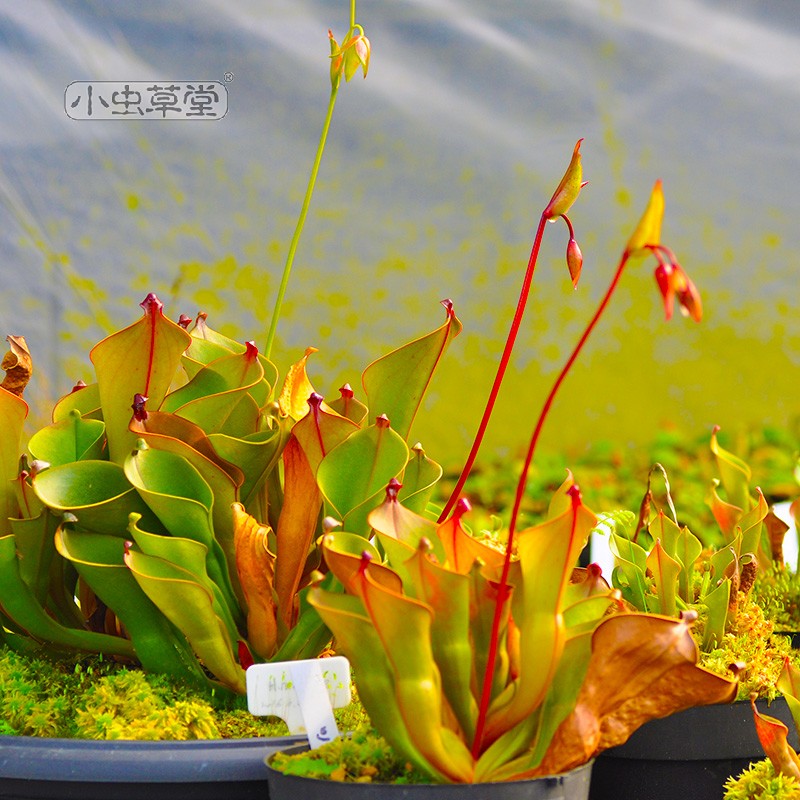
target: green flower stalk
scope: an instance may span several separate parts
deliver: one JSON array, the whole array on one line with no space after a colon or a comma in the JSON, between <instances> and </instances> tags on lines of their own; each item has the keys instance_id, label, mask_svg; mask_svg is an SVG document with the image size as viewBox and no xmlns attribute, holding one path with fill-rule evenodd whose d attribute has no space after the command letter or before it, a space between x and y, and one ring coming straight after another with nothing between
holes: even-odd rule
<instances>
[{"instance_id":1,"label":"green flower stalk","mask_svg":"<svg viewBox=\"0 0 800 800\"><path fill-rule=\"evenodd\" d=\"M331 51L330 60L331 91L319 141L309 180L293 236L291 240L269 328L264 354L267 359L270 357L284 300L296 253L310 206L331 123L342 75L348 83L360 67L366 78L370 61L371 45L361 26L355 23L355 0L351 1L350 27L345 38L340 46L329 29L328 33Z\"/></svg>"}]
</instances>

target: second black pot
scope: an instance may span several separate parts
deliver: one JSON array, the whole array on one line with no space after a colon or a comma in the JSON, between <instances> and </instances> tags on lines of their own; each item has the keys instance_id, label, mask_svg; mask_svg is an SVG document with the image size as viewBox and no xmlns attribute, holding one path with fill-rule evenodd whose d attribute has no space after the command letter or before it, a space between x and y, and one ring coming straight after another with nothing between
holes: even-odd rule
<instances>
[{"instance_id":1,"label":"second black pot","mask_svg":"<svg viewBox=\"0 0 800 800\"><path fill-rule=\"evenodd\" d=\"M662 719L652 720L637 730L625 744L603 753L595 760L589 800L720 800L726 778L740 774L752 762L764 759L764 752L756 734L750 702L737 702L730 704L695 707ZM782 720L790 730L789 743L798 748L798 740L792 717L785 700L779 697L769 705L764 701L757 701L758 711Z\"/></svg>"}]
</instances>

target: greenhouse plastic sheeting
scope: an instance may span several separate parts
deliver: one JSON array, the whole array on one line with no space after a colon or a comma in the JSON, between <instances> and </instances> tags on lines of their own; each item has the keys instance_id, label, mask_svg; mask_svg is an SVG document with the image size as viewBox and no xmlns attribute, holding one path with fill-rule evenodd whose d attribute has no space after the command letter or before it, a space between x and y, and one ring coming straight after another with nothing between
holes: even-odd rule
<instances>
[{"instance_id":1,"label":"greenhouse plastic sheeting","mask_svg":"<svg viewBox=\"0 0 800 800\"><path fill-rule=\"evenodd\" d=\"M475 425L517 297L536 224L580 137L587 185L570 213L585 259L581 283L573 293L564 259L568 230L560 223L547 229L532 298L491 440L499 450L518 445L546 390L604 290L657 177L663 179L667 202L663 236L703 294L705 319L665 321L650 260L635 262L563 393L545 437L551 445L614 437L646 440L666 422L694 431L761 420L784 424L795 415L800 329L796 286L800 159L800 19L794 2L699 0L359 0L357 18L373 44L369 76L343 84L273 355L282 370L312 344L320 349L309 366L317 390L330 395L345 380L358 387L359 372L372 358L442 323L439 299L450 297L466 329L450 350L416 434L440 457L460 454ZM147 0L131 3L54 0L0 0L0 215L2 332L27 336L38 371L28 395L34 420L78 379L92 380L88 348L102 336L134 321L146 292L156 291L170 316L206 310L212 327L263 346L281 272L326 110L330 86L328 28L341 40L350 20L347 0ZM77 81L101 94L103 84L212 84L226 94L227 113L214 119L134 114L119 119L69 118ZM448 434L442 435L441 415L447 407Z\"/></svg>"}]
</instances>

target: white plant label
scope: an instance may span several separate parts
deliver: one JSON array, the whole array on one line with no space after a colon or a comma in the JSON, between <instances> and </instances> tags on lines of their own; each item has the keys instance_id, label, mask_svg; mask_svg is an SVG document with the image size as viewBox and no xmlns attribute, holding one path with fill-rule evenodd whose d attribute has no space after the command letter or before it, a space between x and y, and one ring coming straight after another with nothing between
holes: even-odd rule
<instances>
[{"instance_id":1,"label":"white plant label","mask_svg":"<svg viewBox=\"0 0 800 800\"><path fill-rule=\"evenodd\" d=\"M329 658L292 661L252 665L246 672L248 707L250 713L256 716L278 716L286 722L291 734L307 733L310 747L314 749L339 736L332 708L344 707L351 702L349 661L340 655Z\"/></svg>"}]
</instances>

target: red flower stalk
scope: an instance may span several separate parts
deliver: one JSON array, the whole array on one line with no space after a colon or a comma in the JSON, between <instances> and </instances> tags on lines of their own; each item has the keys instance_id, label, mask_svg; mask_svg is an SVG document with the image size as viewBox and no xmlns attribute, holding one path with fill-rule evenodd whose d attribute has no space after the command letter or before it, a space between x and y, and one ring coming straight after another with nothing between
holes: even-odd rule
<instances>
[{"instance_id":1,"label":"red flower stalk","mask_svg":"<svg viewBox=\"0 0 800 800\"><path fill-rule=\"evenodd\" d=\"M699 293L680 267L671 251L660 243L660 231L664 208L664 202L661 181L657 181L645 212L624 251L607 290L589 323L556 379L542 407L532 435L517 485L510 521L503 568L497 590L497 598L485 674L483 680L483 691L476 728L476 735L473 745L473 753L481 753L483 732L487 713L497 651L502 608L509 589L508 578L519 512L527 484L529 471L542 428L558 391L606 308L631 257L653 253L660 262L655 273L661 289L660 273L668 283L666 290L662 289L665 305L676 295L682 307L698 321L702 315ZM578 495L573 497L573 502L581 502ZM668 319L671 312L670 304L667 309ZM675 277L679 269L681 277Z\"/></svg>"},{"instance_id":2,"label":"red flower stalk","mask_svg":"<svg viewBox=\"0 0 800 800\"><path fill-rule=\"evenodd\" d=\"M438 522L443 522L451 512L457 501L471 472L481 445L507 369L526 306L543 236L545 223L563 217L569 229L570 241L567 251L567 261L574 286L577 282L583 257L574 239L574 231L566 213L574 202L583 186L580 147L583 139L579 139L575 146L570 163L550 201L542 213L531 250L516 309L480 424L464 466L455 486L439 517Z\"/></svg>"}]
</instances>

